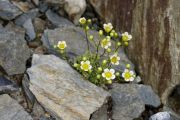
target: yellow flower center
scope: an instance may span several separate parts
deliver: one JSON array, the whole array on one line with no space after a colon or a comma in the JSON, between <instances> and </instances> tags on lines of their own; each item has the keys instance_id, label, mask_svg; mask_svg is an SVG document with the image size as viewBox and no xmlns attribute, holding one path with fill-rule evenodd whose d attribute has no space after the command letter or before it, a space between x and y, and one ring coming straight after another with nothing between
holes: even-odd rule
<instances>
[{"instance_id":1,"label":"yellow flower center","mask_svg":"<svg viewBox=\"0 0 180 120\"><path fill-rule=\"evenodd\" d=\"M104 28L106 29L105 30L106 32L110 32L111 30L112 29L108 26Z\"/></svg>"},{"instance_id":2,"label":"yellow flower center","mask_svg":"<svg viewBox=\"0 0 180 120\"><path fill-rule=\"evenodd\" d=\"M102 40L102 44L103 46L107 46L109 42L107 39L103 39L105 40Z\"/></svg>"},{"instance_id":3,"label":"yellow flower center","mask_svg":"<svg viewBox=\"0 0 180 120\"><path fill-rule=\"evenodd\" d=\"M116 63L118 61L116 56L115 56L111 58L111 62L114 63Z\"/></svg>"},{"instance_id":4,"label":"yellow flower center","mask_svg":"<svg viewBox=\"0 0 180 120\"><path fill-rule=\"evenodd\" d=\"M129 36L125 35L123 36L122 37L123 42L124 41L128 41L128 37Z\"/></svg>"},{"instance_id":5,"label":"yellow flower center","mask_svg":"<svg viewBox=\"0 0 180 120\"><path fill-rule=\"evenodd\" d=\"M110 72L106 72L105 74L106 78L111 78L112 77L112 73Z\"/></svg>"},{"instance_id":6,"label":"yellow flower center","mask_svg":"<svg viewBox=\"0 0 180 120\"><path fill-rule=\"evenodd\" d=\"M130 79L131 78L131 74L128 72L126 72L124 76L125 79Z\"/></svg>"},{"instance_id":7,"label":"yellow flower center","mask_svg":"<svg viewBox=\"0 0 180 120\"><path fill-rule=\"evenodd\" d=\"M61 49L64 49L65 48L65 44L62 43L57 46Z\"/></svg>"},{"instance_id":8,"label":"yellow flower center","mask_svg":"<svg viewBox=\"0 0 180 120\"><path fill-rule=\"evenodd\" d=\"M80 23L83 24L87 23L86 22L86 19L82 18L81 20L80 18Z\"/></svg>"},{"instance_id":9,"label":"yellow flower center","mask_svg":"<svg viewBox=\"0 0 180 120\"><path fill-rule=\"evenodd\" d=\"M88 70L89 68L89 64L84 63L82 66L82 67L84 70Z\"/></svg>"}]
</instances>

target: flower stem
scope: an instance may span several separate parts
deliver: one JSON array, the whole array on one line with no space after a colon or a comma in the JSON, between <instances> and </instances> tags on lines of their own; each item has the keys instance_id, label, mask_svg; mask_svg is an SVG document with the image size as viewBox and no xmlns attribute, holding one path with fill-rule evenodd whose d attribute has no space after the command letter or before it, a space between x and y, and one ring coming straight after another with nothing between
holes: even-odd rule
<instances>
[{"instance_id":1,"label":"flower stem","mask_svg":"<svg viewBox=\"0 0 180 120\"><path fill-rule=\"evenodd\" d=\"M100 57L104 56L104 55L106 52L105 48L103 52L100 56Z\"/></svg>"},{"instance_id":2,"label":"flower stem","mask_svg":"<svg viewBox=\"0 0 180 120\"><path fill-rule=\"evenodd\" d=\"M85 30L86 42L87 40L87 45L88 53L90 51L89 46L89 42L87 32L87 30Z\"/></svg>"},{"instance_id":3,"label":"flower stem","mask_svg":"<svg viewBox=\"0 0 180 120\"><path fill-rule=\"evenodd\" d=\"M119 45L115 50L116 53L120 47Z\"/></svg>"},{"instance_id":4,"label":"flower stem","mask_svg":"<svg viewBox=\"0 0 180 120\"><path fill-rule=\"evenodd\" d=\"M99 41L97 46L95 59L94 61L98 60L97 59L98 53L99 52L100 40Z\"/></svg>"}]
</instances>

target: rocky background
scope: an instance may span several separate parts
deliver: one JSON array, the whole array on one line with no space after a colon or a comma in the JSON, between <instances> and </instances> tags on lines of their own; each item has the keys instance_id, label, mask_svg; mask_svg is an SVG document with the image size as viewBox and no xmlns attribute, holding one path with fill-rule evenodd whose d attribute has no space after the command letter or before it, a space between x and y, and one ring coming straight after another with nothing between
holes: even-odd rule
<instances>
[{"instance_id":1,"label":"rocky background","mask_svg":"<svg viewBox=\"0 0 180 120\"><path fill-rule=\"evenodd\" d=\"M179 120L180 108L180 28L180 0L86 0L0 0L0 120ZM101 88L94 85L85 80L65 61L61 59L56 52L51 47L60 40L66 40L68 47L67 52L68 56L72 59L77 56L82 54L86 48L85 34L83 33L82 29L78 27L78 21L81 16L92 19L96 23L94 27L98 29L105 22L112 22L119 32L127 31L133 34L133 38L127 50L121 49L119 53L121 57L120 65L120 69L124 68L126 63L131 63L132 68L138 75L134 82L130 84L122 83L124 84L114 83L110 86ZM97 31L90 31L98 40Z\"/></svg>"}]
</instances>

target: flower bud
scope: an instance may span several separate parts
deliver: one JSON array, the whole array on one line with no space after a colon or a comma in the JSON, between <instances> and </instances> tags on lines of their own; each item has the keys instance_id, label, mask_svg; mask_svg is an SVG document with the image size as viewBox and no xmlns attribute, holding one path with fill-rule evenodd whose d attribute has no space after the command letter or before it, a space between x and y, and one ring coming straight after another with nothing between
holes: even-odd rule
<instances>
[{"instance_id":1,"label":"flower bud","mask_svg":"<svg viewBox=\"0 0 180 120\"><path fill-rule=\"evenodd\" d=\"M101 30L99 30L99 35L102 36L103 35L103 31Z\"/></svg>"},{"instance_id":2,"label":"flower bud","mask_svg":"<svg viewBox=\"0 0 180 120\"><path fill-rule=\"evenodd\" d=\"M98 67L98 72L102 72L102 68L100 67Z\"/></svg>"},{"instance_id":3,"label":"flower bud","mask_svg":"<svg viewBox=\"0 0 180 120\"><path fill-rule=\"evenodd\" d=\"M94 38L93 34L92 36L91 34L89 37L90 40L93 40Z\"/></svg>"},{"instance_id":4,"label":"flower bud","mask_svg":"<svg viewBox=\"0 0 180 120\"><path fill-rule=\"evenodd\" d=\"M120 73L118 72L115 73L116 76L120 76Z\"/></svg>"},{"instance_id":5,"label":"flower bud","mask_svg":"<svg viewBox=\"0 0 180 120\"><path fill-rule=\"evenodd\" d=\"M121 46L121 42L117 42L117 46Z\"/></svg>"},{"instance_id":6,"label":"flower bud","mask_svg":"<svg viewBox=\"0 0 180 120\"><path fill-rule=\"evenodd\" d=\"M128 42L124 42L124 45L127 46L130 44Z\"/></svg>"},{"instance_id":7,"label":"flower bud","mask_svg":"<svg viewBox=\"0 0 180 120\"><path fill-rule=\"evenodd\" d=\"M112 80L107 80L108 85L109 84L112 84Z\"/></svg>"},{"instance_id":8,"label":"flower bud","mask_svg":"<svg viewBox=\"0 0 180 120\"><path fill-rule=\"evenodd\" d=\"M86 21L90 24L92 22L91 19L89 19Z\"/></svg>"},{"instance_id":9,"label":"flower bud","mask_svg":"<svg viewBox=\"0 0 180 120\"><path fill-rule=\"evenodd\" d=\"M60 50L60 53L63 54L64 52L64 50Z\"/></svg>"},{"instance_id":10,"label":"flower bud","mask_svg":"<svg viewBox=\"0 0 180 120\"><path fill-rule=\"evenodd\" d=\"M92 71L93 70L89 70L88 73L91 73Z\"/></svg>"},{"instance_id":11,"label":"flower bud","mask_svg":"<svg viewBox=\"0 0 180 120\"><path fill-rule=\"evenodd\" d=\"M107 62L107 60L103 60L102 63L104 66Z\"/></svg>"},{"instance_id":12,"label":"flower bud","mask_svg":"<svg viewBox=\"0 0 180 120\"><path fill-rule=\"evenodd\" d=\"M110 34L111 37L114 37L114 33L112 31Z\"/></svg>"},{"instance_id":13,"label":"flower bud","mask_svg":"<svg viewBox=\"0 0 180 120\"><path fill-rule=\"evenodd\" d=\"M113 33L115 33L115 30L110 31Z\"/></svg>"},{"instance_id":14,"label":"flower bud","mask_svg":"<svg viewBox=\"0 0 180 120\"><path fill-rule=\"evenodd\" d=\"M111 37L110 36L106 36L107 39L111 39Z\"/></svg>"},{"instance_id":15,"label":"flower bud","mask_svg":"<svg viewBox=\"0 0 180 120\"><path fill-rule=\"evenodd\" d=\"M111 50L110 47L109 49L108 47L107 52L109 52L110 54Z\"/></svg>"},{"instance_id":16,"label":"flower bud","mask_svg":"<svg viewBox=\"0 0 180 120\"><path fill-rule=\"evenodd\" d=\"M85 30L88 31L89 30L89 26L85 26Z\"/></svg>"},{"instance_id":17,"label":"flower bud","mask_svg":"<svg viewBox=\"0 0 180 120\"><path fill-rule=\"evenodd\" d=\"M132 66L130 64L126 64L126 68L130 69L129 68Z\"/></svg>"},{"instance_id":18,"label":"flower bud","mask_svg":"<svg viewBox=\"0 0 180 120\"><path fill-rule=\"evenodd\" d=\"M115 38L118 38L118 33L115 32L114 35Z\"/></svg>"},{"instance_id":19,"label":"flower bud","mask_svg":"<svg viewBox=\"0 0 180 120\"><path fill-rule=\"evenodd\" d=\"M78 67L78 64L76 63L75 62L73 66L75 67Z\"/></svg>"},{"instance_id":20,"label":"flower bud","mask_svg":"<svg viewBox=\"0 0 180 120\"><path fill-rule=\"evenodd\" d=\"M57 45L55 45L52 47L56 49L57 47Z\"/></svg>"},{"instance_id":21,"label":"flower bud","mask_svg":"<svg viewBox=\"0 0 180 120\"><path fill-rule=\"evenodd\" d=\"M83 57L82 60L85 61L88 59L85 57Z\"/></svg>"},{"instance_id":22,"label":"flower bud","mask_svg":"<svg viewBox=\"0 0 180 120\"><path fill-rule=\"evenodd\" d=\"M98 78L96 79L100 79L101 77L102 76L98 74L96 77Z\"/></svg>"}]
</instances>

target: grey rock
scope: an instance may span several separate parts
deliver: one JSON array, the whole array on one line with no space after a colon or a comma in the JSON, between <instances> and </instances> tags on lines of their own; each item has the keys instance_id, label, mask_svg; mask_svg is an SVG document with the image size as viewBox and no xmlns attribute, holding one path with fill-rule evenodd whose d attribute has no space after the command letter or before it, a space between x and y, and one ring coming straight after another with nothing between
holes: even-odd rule
<instances>
[{"instance_id":1,"label":"grey rock","mask_svg":"<svg viewBox=\"0 0 180 120\"><path fill-rule=\"evenodd\" d=\"M32 19L32 20L39 15L39 10L37 9L33 9L21 15L15 19L15 24L20 26L24 26L23 25L28 19Z\"/></svg>"},{"instance_id":2,"label":"grey rock","mask_svg":"<svg viewBox=\"0 0 180 120\"><path fill-rule=\"evenodd\" d=\"M66 19L62 17L60 17L60 16L49 9L46 13L46 16L51 23L56 27L69 26L73 26L73 23Z\"/></svg>"},{"instance_id":3,"label":"grey rock","mask_svg":"<svg viewBox=\"0 0 180 120\"><path fill-rule=\"evenodd\" d=\"M32 0L32 1L37 7L39 4L39 0Z\"/></svg>"},{"instance_id":4,"label":"grey rock","mask_svg":"<svg viewBox=\"0 0 180 120\"><path fill-rule=\"evenodd\" d=\"M100 108L105 102L107 98L110 94L102 89L91 83L83 79L83 77L77 72L71 68L69 64L57 57L53 55L40 55L34 54L33 57L32 63L32 67L27 70L27 72L30 78L30 89L35 96L39 103L48 111L57 117L61 119L68 120L89 120L91 114Z\"/></svg>"},{"instance_id":5,"label":"grey rock","mask_svg":"<svg viewBox=\"0 0 180 120\"><path fill-rule=\"evenodd\" d=\"M9 96L10 95L4 94L2 95L0 95L0 120L33 120L31 116L23 109L23 107L18 104L17 101L16 101Z\"/></svg>"},{"instance_id":6,"label":"grey rock","mask_svg":"<svg viewBox=\"0 0 180 120\"><path fill-rule=\"evenodd\" d=\"M36 103L34 103L32 111L33 117L40 118L41 116L45 116L45 111L41 105L36 101L34 102Z\"/></svg>"},{"instance_id":7,"label":"grey rock","mask_svg":"<svg viewBox=\"0 0 180 120\"><path fill-rule=\"evenodd\" d=\"M158 107L160 104L160 100L156 94L154 93L153 92L150 86L141 85L135 84L113 84L113 86L112 90L110 90L113 102L113 119L116 120L131 120L135 118L138 118L145 109L145 105L149 105L151 106Z\"/></svg>"},{"instance_id":8,"label":"grey rock","mask_svg":"<svg viewBox=\"0 0 180 120\"><path fill-rule=\"evenodd\" d=\"M38 119L41 120L57 120L57 119L49 117L43 116L42 116Z\"/></svg>"},{"instance_id":9,"label":"grey rock","mask_svg":"<svg viewBox=\"0 0 180 120\"><path fill-rule=\"evenodd\" d=\"M6 72L9 75L19 74L24 73L24 72L26 68L26 61L30 56L30 52L27 45L26 46L26 41L24 39L24 34L20 32L16 31L11 31L4 28L0 29L0 52L1 50L0 59L0 65Z\"/></svg>"},{"instance_id":10,"label":"grey rock","mask_svg":"<svg viewBox=\"0 0 180 120\"><path fill-rule=\"evenodd\" d=\"M29 89L29 80L27 75L25 74L22 81L22 85L24 92L25 93L28 104L29 107L32 108L35 102L35 97Z\"/></svg>"},{"instance_id":11,"label":"grey rock","mask_svg":"<svg viewBox=\"0 0 180 120\"><path fill-rule=\"evenodd\" d=\"M31 2L27 1L16 1L15 0L11 1L11 2L22 11L25 12L29 11L32 7L32 6Z\"/></svg>"},{"instance_id":12,"label":"grey rock","mask_svg":"<svg viewBox=\"0 0 180 120\"><path fill-rule=\"evenodd\" d=\"M175 113L180 115L180 103L179 105L180 101L180 84L176 86L170 91L169 97L168 95L168 100L166 105L164 105L164 108L168 108L170 109L166 111L173 111L173 109Z\"/></svg>"},{"instance_id":13,"label":"grey rock","mask_svg":"<svg viewBox=\"0 0 180 120\"><path fill-rule=\"evenodd\" d=\"M48 48L50 52L58 54L53 50L55 49L52 47L58 43L58 41L62 40L66 41L67 45L68 46L66 50L67 54L70 59L74 59L76 57L85 53L87 49L87 46L85 34L81 28L72 26L65 26L67 27L63 27L52 30L48 30L48 29L44 31L44 33L42 37L43 45L47 47ZM119 56L121 57L120 63L121 64L117 66L113 66L114 68L122 71L126 68L126 64L128 63L131 64L131 69L134 69L134 65L132 63L128 58L125 53L123 48L121 48L119 52ZM100 38L97 31L91 31L88 33L94 36L94 40L97 42L103 38ZM90 47L91 51L95 51L95 46L93 46L92 40L90 43ZM104 50L100 48L100 55L103 51ZM112 48L113 50L113 47Z\"/></svg>"},{"instance_id":14,"label":"grey rock","mask_svg":"<svg viewBox=\"0 0 180 120\"><path fill-rule=\"evenodd\" d=\"M75 57L79 55L82 55L87 50L87 46L86 42L85 35L81 28L77 27L70 26L66 27L59 28L52 30L48 30L48 29L44 31L44 33L42 37L43 45L47 47L49 50L54 52L53 45L55 45L59 42L58 41L62 40L66 41L66 42L68 46L66 50L67 53L69 57L73 59Z\"/></svg>"},{"instance_id":15,"label":"grey rock","mask_svg":"<svg viewBox=\"0 0 180 120\"><path fill-rule=\"evenodd\" d=\"M143 101L145 105L147 105L155 107L159 107L161 103L160 100L160 99L157 94L155 94L151 87L147 85L133 85L129 87L134 87L137 91L141 100Z\"/></svg>"},{"instance_id":16,"label":"grey rock","mask_svg":"<svg viewBox=\"0 0 180 120\"><path fill-rule=\"evenodd\" d=\"M11 1L7 0L0 0L0 18L4 19L5 20L11 20L18 16L18 15L22 14L22 10L21 12L20 9L16 7L16 6L9 2Z\"/></svg>"},{"instance_id":17,"label":"grey rock","mask_svg":"<svg viewBox=\"0 0 180 120\"><path fill-rule=\"evenodd\" d=\"M16 25L12 22L9 22L5 27L6 30L15 32L15 33L24 35L25 33L25 29L21 27Z\"/></svg>"},{"instance_id":18,"label":"grey rock","mask_svg":"<svg viewBox=\"0 0 180 120\"><path fill-rule=\"evenodd\" d=\"M26 33L28 36L27 40L30 41L34 40L36 37L36 35L33 24L31 19L28 19L23 25L24 29L25 27Z\"/></svg>"},{"instance_id":19,"label":"grey rock","mask_svg":"<svg viewBox=\"0 0 180 120\"><path fill-rule=\"evenodd\" d=\"M39 18L34 18L33 22L34 28L36 33L42 33L44 31L46 23L47 22Z\"/></svg>"},{"instance_id":20,"label":"grey rock","mask_svg":"<svg viewBox=\"0 0 180 120\"><path fill-rule=\"evenodd\" d=\"M136 77L133 82L134 83L138 83L142 82L141 77L140 76L136 76Z\"/></svg>"},{"instance_id":21,"label":"grey rock","mask_svg":"<svg viewBox=\"0 0 180 120\"><path fill-rule=\"evenodd\" d=\"M0 94L5 93L9 93L14 92L19 90L17 85L13 82L6 78L2 76L0 76Z\"/></svg>"},{"instance_id":22,"label":"grey rock","mask_svg":"<svg viewBox=\"0 0 180 120\"><path fill-rule=\"evenodd\" d=\"M1 28L3 24L3 20L0 19L0 28Z\"/></svg>"},{"instance_id":23,"label":"grey rock","mask_svg":"<svg viewBox=\"0 0 180 120\"><path fill-rule=\"evenodd\" d=\"M163 111L165 112L159 112L153 115L148 119L151 120L179 120L180 118L180 117L178 117L174 116L171 112L167 111Z\"/></svg>"},{"instance_id":24,"label":"grey rock","mask_svg":"<svg viewBox=\"0 0 180 120\"><path fill-rule=\"evenodd\" d=\"M106 104L104 105L98 110L94 113L93 112L92 116L90 120L108 120L108 115L107 111L108 109L108 105Z\"/></svg>"},{"instance_id":25,"label":"grey rock","mask_svg":"<svg viewBox=\"0 0 180 120\"><path fill-rule=\"evenodd\" d=\"M48 4L46 2L40 1L39 6L39 11L43 13L47 11L48 7Z\"/></svg>"},{"instance_id":26,"label":"grey rock","mask_svg":"<svg viewBox=\"0 0 180 120\"><path fill-rule=\"evenodd\" d=\"M77 24L79 19L82 15L84 12L86 8L86 0L45 0L46 2L52 4L50 5L63 6L63 8L66 12L71 20L76 24Z\"/></svg>"},{"instance_id":27,"label":"grey rock","mask_svg":"<svg viewBox=\"0 0 180 120\"><path fill-rule=\"evenodd\" d=\"M159 112L157 113L152 116L151 116L149 120L172 120L170 114L167 112Z\"/></svg>"}]
</instances>

